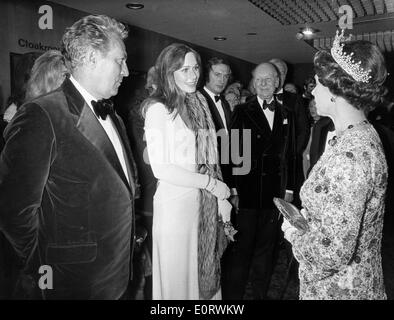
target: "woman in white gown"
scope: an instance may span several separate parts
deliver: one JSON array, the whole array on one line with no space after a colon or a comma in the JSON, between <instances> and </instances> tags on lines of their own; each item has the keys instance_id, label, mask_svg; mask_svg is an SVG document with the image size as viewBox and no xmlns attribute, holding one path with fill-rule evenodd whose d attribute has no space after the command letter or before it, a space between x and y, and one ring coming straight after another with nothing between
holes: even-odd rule
<instances>
[{"instance_id":1,"label":"woman in white gown","mask_svg":"<svg viewBox=\"0 0 394 320\"><path fill-rule=\"evenodd\" d=\"M172 44L163 50L156 61L157 79L157 89L151 98L144 101L143 108L148 156L154 175L159 180L153 203L153 250L152 254L153 274L153 299L220 299L220 258L227 244L226 238L223 234L223 223L230 220L231 205L226 199L230 194L229 189L221 180L221 175L217 154L216 135L210 113L204 97L195 91L200 74L200 58L197 52L184 44Z\"/></svg>"}]
</instances>

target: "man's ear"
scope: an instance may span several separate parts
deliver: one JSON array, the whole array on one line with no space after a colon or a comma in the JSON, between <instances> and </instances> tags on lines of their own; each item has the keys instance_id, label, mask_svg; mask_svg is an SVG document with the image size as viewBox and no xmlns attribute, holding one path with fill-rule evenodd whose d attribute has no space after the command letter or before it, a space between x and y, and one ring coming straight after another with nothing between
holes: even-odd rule
<instances>
[{"instance_id":1,"label":"man's ear","mask_svg":"<svg viewBox=\"0 0 394 320\"><path fill-rule=\"evenodd\" d=\"M254 78L252 81L252 86L255 91L256 91L256 81Z\"/></svg>"},{"instance_id":2,"label":"man's ear","mask_svg":"<svg viewBox=\"0 0 394 320\"><path fill-rule=\"evenodd\" d=\"M280 83L280 78L281 77L277 76L275 82L275 89L276 91L279 87Z\"/></svg>"},{"instance_id":3,"label":"man's ear","mask_svg":"<svg viewBox=\"0 0 394 320\"><path fill-rule=\"evenodd\" d=\"M90 67L94 68L96 66L97 62L98 52L96 50L92 49L90 49L86 55L85 58L86 59L85 63Z\"/></svg>"}]
</instances>

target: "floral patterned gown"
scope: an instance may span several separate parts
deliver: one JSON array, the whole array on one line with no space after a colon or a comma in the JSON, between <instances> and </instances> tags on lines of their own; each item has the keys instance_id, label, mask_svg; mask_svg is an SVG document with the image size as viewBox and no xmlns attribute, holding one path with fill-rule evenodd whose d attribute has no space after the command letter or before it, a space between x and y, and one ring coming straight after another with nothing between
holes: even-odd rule
<instances>
[{"instance_id":1,"label":"floral patterned gown","mask_svg":"<svg viewBox=\"0 0 394 320\"><path fill-rule=\"evenodd\" d=\"M299 261L300 299L336 299L340 300L351 299L386 299L381 264L381 245L384 209L384 200L387 184L387 165L381 142L374 128L368 123L362 123L344 131L342 136L336 140L336 144L328 148L313 168L300 193L304 209L302 212L308 221L310 230L302 235L297 231L290 234L288 239L292 244L294 256Z\"/></svg>"}]
</instances>

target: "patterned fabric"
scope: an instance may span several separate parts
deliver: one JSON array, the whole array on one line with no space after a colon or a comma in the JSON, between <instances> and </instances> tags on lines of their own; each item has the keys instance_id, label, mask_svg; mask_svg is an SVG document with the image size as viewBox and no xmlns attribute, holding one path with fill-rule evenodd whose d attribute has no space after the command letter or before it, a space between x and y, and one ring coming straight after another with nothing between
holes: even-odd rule
<instances>
[{"instance_id":1,"label":"patterned fabric","mask_svg":"<svg viewBox=\"0 0 394 320\"><path fill-rule=\"evenodd\" d=\"M387 184L387 165L380 139L372 126L366 123L345 131L332 147L328 146L323 155L313 168L301 191L301 199L304 208L303 212L310 225L310 231L302 235L297 232L291 233L288 240L292 243L294 255L299 262L300 299L335 299L339 300L352 299L386 299L381 264L381 247L384 207L384 200Z\"/></svg>"}]
</instances>

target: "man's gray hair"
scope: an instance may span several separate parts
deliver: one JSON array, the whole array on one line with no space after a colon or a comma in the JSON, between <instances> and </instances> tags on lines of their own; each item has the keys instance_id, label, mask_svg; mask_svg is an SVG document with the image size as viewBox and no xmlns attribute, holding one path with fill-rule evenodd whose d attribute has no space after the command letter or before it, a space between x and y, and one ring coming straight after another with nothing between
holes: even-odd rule
<instances>
[{"instance_id":1,"label":"man's gray hair","mask_svg":"<svg viewBox=\"0 0 394 320\"><path fill-rule=\"evenodd\" d=\"M92 49L97 50L104 54L108 52L110 47L110 42L114 39L124 40L128 35L128 31L124 25L114 19L104 15L89 15L75 22L71 27L67 28L62 40L62 54L64 55L67 66L71 71L83 63L89 53Z\"/></svg>"}]
</instances>

